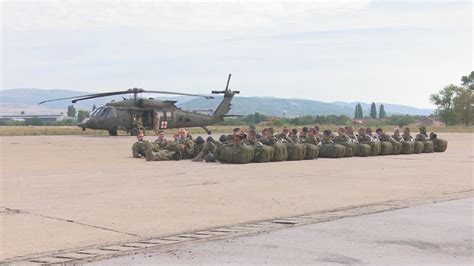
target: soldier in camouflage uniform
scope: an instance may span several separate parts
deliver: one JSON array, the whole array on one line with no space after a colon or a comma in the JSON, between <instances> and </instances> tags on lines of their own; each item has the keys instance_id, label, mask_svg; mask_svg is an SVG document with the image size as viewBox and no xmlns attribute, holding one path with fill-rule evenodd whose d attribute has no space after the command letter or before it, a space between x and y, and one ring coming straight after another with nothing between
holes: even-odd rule
<instances>
[{"instance_id":1,"label":"soldier in camouflage uniform","mask_svg":"<svg viewBox=\"0 0 474 266\"><path fill-rule=\"evenodd\" d=\"M358 138L358 142L362 144L367 143L373 142L374 141L372 137L371 136L366 134L366 130L363 128L359 128L358 132L359 134Z\"/></svg>"},{"instance_id":2,"label":"soldier in camouflage uniform","mask_svg":"<svg viewBox=\"0 0 474 266\"><path fill-rule=\"evenodd\" d=\"M411 135L410 130L410 128L406 127L405 126L404 131L402 137L404 141L414 141L414 139Z\"/></svg>"},{"instance_id":3,"label":"soldier in camouflage uniform","mask_svg":"<svg viewBox=\"0 0 474 266\"><path fill-rule=\"evenodd\" d=\"M273 146L277 143L281 143L274 135L274 129L272 128L268 128L266 131L265 135L262 137L261 141L264 145Z\"/></svg>"},{"instance_id":4,"label":"soldier in camouflage uniform","mask_svg":"<svg viewBox=\"0 0 474 266\"><path fill-rule=\"evenodd\" d=\"M178 132L178 136L176 140L176 144L178 145L178 150L183 153L182 154L184 159L191 159L194 152L194 142L190 137L189 139L188 132L184 129L180 129Z\"/></svg>"},{"instance_id":5,"label":"soldier in camouflage uniform","mask_svg":"<svg viewBox=\"0 0 474 266\"><path fill-rule=\"evenodd\" d=\"M352 126L346 126L345 129L346 134L349 139L351 139L351 142L355 144L359 143L358 142L358 139L357 135L354 131Z\"/></svg>"},{"instance_id":6,"label":"soldier in camouflage uniform","mask_svg":"<svg viewBox=\"0 0 474 266\"><path fill-rule=\"evenodd\" d=\"M307 137L302 140L301 143L306 143L315 145L319 145L320 144L320 140L316 137L316 134L317 132L315 128L310 128L308 131Z\"/></svg>"},{"instance_id":7,"label":"soldier in camouflage uniform","mask_svg":"<svg viewBox=\"0 0 474 266\"><path fill-rule=\"evenodd\" d=\"M373 132L371 128L366 128L366 135L371 137L373 139L371 140L375 142L379 141L378 136L379 135L374 135Z\"/></svg>"},{"instance_id":8,"label":"soldier in camouflage uniform","mask_svg":"<svg viewBox=\"0 0 474 266\"><path fill-rule=\"evenodd\" d=\"M299 135L300 140L302 143L307 136L308 129L307 127L303 127Z\"/></svg>"},{"instance_id":9,"label":"soldier in camouflage uniform","mask_svg":"<svg viewBox=\"0 0 474 266\"><path fill-rule=\"evenodd\" d=\"M192 160L192 161L197 162L199 162L203 160L206 156L210 155L210 154L214 156L217 150L217 148L223 144L216 141L210 136L209 136L206 141L205 143L201 136L196 139L197 141L200 137L203 141L202 148Z\"/></svg>"},{"instance_id":10,"label":"soldier in camouflage uniform","mask_svg":"<svg viewBox=\"0 0 474 266\"><path fill-rule=\"evenodd\" d=\"M289 138L290 136L290 138L293 143L297 143L301 141L300 140L298 134L298 130L295 128L293 128L291 132Z\"/></svg>"},{"instance_id":11,"label":"soldier in camouflage uniform","mask_svg":"<svg viewBox=\"0 0 474 266\"><path fill-rule=\"evenodd\" d=\"M158 130L158 138L153 142L156 143L160 148L164 148L167 144L167 140L166 140L164 131L160 130L159 132Z\"/></svg>"},{"instance_id":12,"label":"soldier in camouflage uniform","mask_svg":"<svg viewBox=\"0 0 474 266\"><path fill-rule=\"evenodd\" d=\"M429 140L429 137L426 130L426 127L423 126L419 128L420 133L416 135L416 136L415 140L418 141L424 141Z\"/></svg>"},{"instance_id":13,"label":"soldier in camouflage uniform","mask_svg":"<svg viewBox=\"0 0 474 266\"><path fill-rule=\"evenodd\" d=\"M261 144L261 142L257 140L256 135L256 131L254 130L249 130L247 137L244 141L245 144L253 146L254 145Z\"/></svg>"},{"instance_id":14,"label":"soldier in camouflage uniform","mask_svg":"<svg viewBox=\"0 0 474 266\"><path fill-rule=\"evenodd\" d=\"M391 137L395 140L399 142L403 142L404 141L403 137L400 133L400 129L399 128L395 128L394 131L393 135Z\"/></svg>"},{"instance_id":15,"label":"soldier in camouflage uniform","mask_svg":"<svg viewBox=\"0 0 474 266\"><path fill-rule=\"evenodd\" d=\"M344 143L351 142L351 140L346 134L345 129L341 127L341 128L338 129L337 132L338 135L337 136L333 138L333 142L336 143Z\"/></svg>"},{"instance_id":16,"label":"soldier in camouflage uniform","mask_svg":"<svg viewBox=\"0 0 474 266\"><path fill-rule=\"evenodd\" d=\"M139 133L137 136L137 142L134 143L132 147L132 156L135 158L141 158L145 157L146 153L146 149L145 144L149 142L145 140L144 139L144 135L143 133Z\"/></svg>"},{"instance_id":17,"label":"soldier in camouflage uniform","mask_svg":"<svg viewBox=\"0 0 474 266\"><path fill-rule=\"evenodd\" d=\"M282 133L281 133L277 135L276 136L276 137L279 141L284 142L291 143L292 141L292 140L289 136L289 129L286 127L284 127Z\"/></svg>"},{"instance_id":18,"label":"soldier in camouflage uniform","mask_svg":"<svg viewBox=\"0 0 474 266\"><path fill-rule=\"evenodd\" d=\"M172 151L164 149L161 149L157 151L154 151L154 148L153 148L151 143L147 143L146 146L146 161L155 161L174 160L178 160L182 159L182 153L179 151Z\"/></svg>"},{"instance_id":19,"label":"soldier in camouflage uniform","mask_svg":"<svg viewBox=\"0 0 474 266\"><path fill-rule=\"evenodd\" d=\"M390 135L385 133L382 128L377 128L376 131L377 136L378 140L386 142L389 142L393 140Z\"/></svg>"},{"instance_id":20,"label":"soldier in camouflage uniform","mask_svg":"<svg viewBox=\"0 0 474 266\"><path fill-rule=\"evenodd\" d=\"M332 139L332 131L330 130L324 130L323 133L323 137L321 141L321 144L334 144L333 140Z\"/></svg>"}]
</instances>

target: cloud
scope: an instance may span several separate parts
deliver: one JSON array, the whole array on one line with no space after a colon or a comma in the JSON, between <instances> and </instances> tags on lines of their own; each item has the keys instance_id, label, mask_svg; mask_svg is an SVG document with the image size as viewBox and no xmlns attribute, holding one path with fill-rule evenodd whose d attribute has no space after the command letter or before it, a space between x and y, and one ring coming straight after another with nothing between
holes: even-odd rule
<instances>
[{"instance_id":1,"label":"cloud","mask_svg":"<svg viewBox=\"0 0 474 266\"><path fill-rule=\"evenodd\" d=\"M280 19L291 23L307 19L318 14L323 15L345 13L364 8L368 5L368 1L325 1L283 2L275 3L267 1L218 1L210 2L116 1L97 2L93 1L66 1L22 2L11 1L2 3L2 10L4 30L17 32L28 31L55 31L103 29L124 27L141 28L154 28L164 30L206 31L247 30L278 26L274 23Z\"/></svg>"}]
</instances>

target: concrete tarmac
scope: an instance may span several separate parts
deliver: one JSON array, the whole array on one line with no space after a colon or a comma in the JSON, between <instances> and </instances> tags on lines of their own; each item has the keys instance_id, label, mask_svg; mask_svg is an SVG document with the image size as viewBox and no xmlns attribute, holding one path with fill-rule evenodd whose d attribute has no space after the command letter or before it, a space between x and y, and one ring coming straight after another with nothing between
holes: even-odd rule
<instances>
[{"instance_id":1,"label":"concrete tarmac","mask_svg":"<svg viewBox=\"0 0 474 266\"><path fill-rule=\"evenodd\" d=\"M207 264L220 265L224 264L293 265L316 264L329 265L352 265L356 264L369 265L420 265L424 264L437 265L474 265L474 198L464 199L420 206L404 209L355 217L280 230L264 234L210 242L192 243L152 252L91 263L91 265L110 265Z\"/></svg>"},{"instance_id":2,"label":"concrete tarmac","mask_svg":"<svg viewBox=\"0 0 474 266\"><path fill-rule=\"evenodd\" d=\"M445 153L314 160L238 165L199 163L188 161L147 162L142 159L131 159L131 146L136 141L134 137L84 136L42 136L0 137L1 152L0 193L0 261L15 260L37 254L124 241L132 241L146 237L169 235L206 228L283 217L287 217L330 209L393 200L410 200L420 198L434 199L449 194L473 191L473 134L438 134L449 141L449 147Z\"/></svg>"}]
</instances>

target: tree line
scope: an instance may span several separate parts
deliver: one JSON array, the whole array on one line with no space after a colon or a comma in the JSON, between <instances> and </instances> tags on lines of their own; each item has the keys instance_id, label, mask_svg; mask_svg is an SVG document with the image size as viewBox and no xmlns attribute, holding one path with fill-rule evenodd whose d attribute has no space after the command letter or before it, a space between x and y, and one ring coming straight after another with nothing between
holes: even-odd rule
<instances>
[{"instance_id":1,"label":"tree line","mask_svg":"<svg viewBox=\"0 0 474 266\"><path fill-rule=\"evenodd\" d=\"M378 116L377 113L377 108L375 103L373 101L370 108L369 117L370 118L375 119L380 118L378 119L383 119L387 118L387 116L384 105L382 103L379 107ZM358 104L357 104L355 108L355 112L354 119L364 119L364 114L363 109L360 103Z\"/></svg>"},{"instance_id":2,"label":"tree line","mask_svg":"<svg viewBox=\"0 0 474 266\"><path fill-rule=\"evenodd\" d=\"M473 124L474 116L474 106L473 108L474 100L473 96L474 84L474 70L468 75L462 76L460 85L451 84L446 86L437 93L430 95L430 101L437 106L435 114L438 117L448 126L457 124L461 124L468 126Z\"/></svg>"}]
</instances>

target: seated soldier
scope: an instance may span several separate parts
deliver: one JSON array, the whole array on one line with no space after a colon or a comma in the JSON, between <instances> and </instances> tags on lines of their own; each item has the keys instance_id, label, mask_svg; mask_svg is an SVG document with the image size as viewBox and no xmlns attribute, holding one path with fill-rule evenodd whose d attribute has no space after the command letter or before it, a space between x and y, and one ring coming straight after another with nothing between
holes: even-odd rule
<instances>
[{"instance_id":1,"label":"seated soldier","mask_svg":"<svg viewBox=\"0 0 474 266\"><path fill-rule=\"evenodd\" d=\"M191 158L194 152L194 142L190 137L189 139L188 132L184 129L179 129L178 133L178 137L176 141L177 145L178 143L179 151L182 152L183 159L187 159Z\"/></svg>"},{"instance_id":2,"label":"seated soldier","mask_svg":"<svg viewBox=\"0 0 474 266\"><path fill-rule=\"evenodd\" d=\"M346 126L345 129L346 135L347 135L350 140L351 138L351 142L357 144L358 142L357 134L355 133L354 132L354 131L352 126Z\"/></svg>"},{"instance_id":3,"label":"seated soldier","mask_svg":"<svg viewBox=\"0 0 474 266\"><path fill-rule=\"evenodd\" d=\"M145 158L146 156L146 161L155 161L174 160L178 160L182 159L182 153L179 151L172 151L164 149L161 149L157 151L153 151L152 147L149 142L147 145Z\"/></svg>"},{"instance_id":4,"label":"seated soldier","mask_svg":"<svg viewBox=\"0 0 474 266\"><path fill-rule=\"evenodd\" d=\"M321 144L334 144L334 143L331 138L332 138L332 131L330 130L324 130L323 133L323 137L321 141Z\"/></svg>"},{"instance_id":5,"label":"seated soldier","mask_svg":"<svg viewBox=\"0 0 474 266\"><path fill-rule=\"evenodd\" d=\"M368 127L367 129L366 127L366 135L370 136L372 139L372 141L379 141L378 136L373 134L372 129Z\"/></svg>"},{"instance_id":6,"label":"seated soldier","mask_svg":"<svg viewBox=\"0 0 474 266\"><path fill-rule=\"evenodd\" d=\"M299 138L300 136L300 141L301 141L305 140L303 139L306 138L308 130L308 129L307 127L303 127L300 133Z\"/></svg>"},{"instance_id":7,"label":"seated soldier","mask_svg":"<svg viewBox=\"0 0 474 266\"><path fill-rule=\"evenodd\" d=\"M158 144L159 147L164 148L166 146L167 142L167 140L166 140L164 131L160 130L159 132L158 130L158 138L153 142L157 144Z\"/></svg>"},{"instance_id":8,"label":"seated soldier","mask_svg":"<svg viewBox=\"0 0 474 266\"><path fill-rule=\"evenodd\" d=\"M146 149L145 144L149 141L144 140L144 135L143 133L139 133L137 136L137 142L134 143L132 147L132 156L135 158L144 158L146 154Z\"/></svg>"},{"instance_id":9,"label":"seated soldier","mask_svg":"<svg viewBox=\"0 0 474 266\"><path fill-rule=\"evenodd\" d=\"M232 134L227 135L227 142L232 142L234 140L235 134L243 130L240 128L235 128L232 130Z\"/></svg>"},{"instance_id":10,"label":"seated soldier","mask_svg":"<svg viewBox=\"0 0 474 266\"><path fill-rule=\"evenodd\" d=\"M264 145L259 141L257 140L256 135L256 131L254 130L250 130L248 134L246 139L244 141L245 144L250 145Z\"/></svg>"},{"instance_id":11,"label":"seated soldier","mask_svg":"<svg viewBox=\"0 0 474 266\"><path fill-rule=\"evenodd\" d=\"M402 137L404 141L414 141L414 140L410 133L410 128L406 127L405 126L404 131Z\"/></svg>"},{"instance_id":12,"label":"seated soldier","mask_svg":"<svg viewBox=\"0 0 474 266\"><path fill-rule=\"evenodd\" d=\"M267 128L264 136L262 137L261 142L265 145L272 146L276 144L277 143L279 143L278 139L274 136L274 129L272 128Z\"/></svg>"},{"instance_id":13,"label":"seated soldier","mask_svg":"<svg viewBox=\"0 0 474 266\"><path fill-rule=\"evenodd\" d=\"M373 142L374 141L372 137L366 134L366 130L365 129L361 127L358 131L359 135L358 138L358 142L362 144L367 143Z\"/></svg>"},{"instance_id":14,"label":"seated soldier","mask_svg":"<svg viewBox=\"0 0 474 266\"><path fill-rule=\"evenodd\" d=\"M307 137L301 142L303 143L307 143L315 145L319 145L320 143L319 139L316 136L316 132L317 132L315 128L310 128L308 131Z\"/></svg>"},{"instance_id":15,"label":"seated soldier","mask_svg":"<svg viewBox=\"0 0 474 266\"><path fill-rule=\"evenodd\" d=\"M227 142L227 135L224 134L220 136L219 141L222 145L223 144Z\"/></svg>"},{"instance_id":16,"label":"seated soldier","mask_svg":"<svg viewBox=\"0 0 474 266\"><path fill-rule=\"evenodd\" d=\"M333 134L331 130L325 130L324 129L323 134L321 141L321 144L334 144L334 141L333 143L332 138Z\"/></svg>"},{"instance_id":17,"label":"seated soldier","mask_svg":"<svg viewBox=\"0 0 474 266\"><path fill-rule=\"evenodd\" d=\"M294 143L298 143L299 141L298 130L295 128L294 127L291 131L290 136L289 136L292 142Z\"/></svg>"},{"instance_id":18,"label":"seated soldier","mask_svg":"<svg viewBox=\"0 0 474 266\"><path fill-rule=\"evenodd\" d=\"M401 136L399 127L394 129L394 133L391 137L395 140L400 142L404 141L403 136Z\"/></svg>"},{"instance_id":19,"label":"seated soldier","mask_svg":"<svg viewBox=\"0 0 474 266\"><path fill-rule=\"evenodd\" d=\"M233 139L233 143L230 144L232 145L245 145L244 142L244 141L247 136L243 130L241 129L238 131L234 132Z\"/></svg>"},{"instance_id":20,"label":"seated soldier","mask_svg":"<svg viewBox=\"0 0 474 266\"><path fill-rule=\"evenodd\" d=\"M333 142L336 143L343 143L350 142L351 140L346 134L345 129L341 127L341 128L338 129L337 132L338 135L337 136L333 138Z\"/></svg>"},{"instance_id":21,"label":"seated soldier","mask_svg":"<svg viewBox=\"0 0 474 266\"><path fill-rule=\"evenodd\" d=\"M385 133L382 128L377 128L376 131L377 136L378 140L386 142L388 142L392 140L391 136Z\"/></svg>"},{"instance_id":22,"label":"seated soldier","mask_svg":"<svg viewBox=\"0 0 474 266\"><path fill-rule=\"evenodd\" d=\"M291 143L292 141L290 137L289 136L289 129L285 126L283 129L282 133L281 133L277 135L276 136L277 139L282 142L286 142Z\"/></svg>"},{"instance_id":23,"label":"seated soldier","mask_svg":"<svg viewBox=\"0 0 474 266\"><path fill-rule=\"evenodd\" d=\"M195 140L199 140L201 149L192 160L193 162L202 161L207 155L212 154L213 156L216 151L218 147L216 144L217 143L210 135L207 140L204 143L204 139L201 137L199 137ZM201 141L200 139L202 139L202 143ZM217 144L220 145L222 144Z\"/></svg>"},{"instance_id":24,"label":"seated soldier","mask_svg":"<svg viewBox=\"0 0 474 266\"><path fill-rule=\"evenodd\" d=\"M429 137L426 131L426 127L423 126L419 128L420 133L416 135L416 136L415 140L418 141L424 141L429 139Z\"/></svg>"},{"instance_id":25,"label":"seated soldier","mask_svg":"<svg viewBox=\"0 0 474 266\"><path fill-rule=\"evenodd\" d=\"M323 138L323 134L320 131L320 127L316 125L315 127L314 125L314 130L315 130L314 134L315 136L318 140L319 141Z\"/></svg>"}]
</instances>

